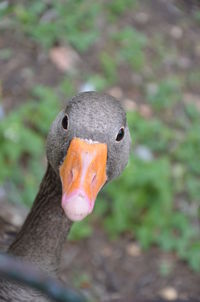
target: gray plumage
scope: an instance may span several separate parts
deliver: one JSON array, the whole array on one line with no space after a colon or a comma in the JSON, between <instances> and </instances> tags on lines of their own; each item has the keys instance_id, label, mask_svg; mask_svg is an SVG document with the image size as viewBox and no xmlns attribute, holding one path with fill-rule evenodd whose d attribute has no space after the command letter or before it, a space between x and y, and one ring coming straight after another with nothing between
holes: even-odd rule
<instances>
[{"instance_id":1,"label":"gray plumage","mask_svg":"<svg viewBox=\"0 0 200 302\"><path fill-rule=\"evenodd\" d=\"M101 94L94 92L87 92L79 94L71 99L64 110L59 113L52 125L48 136L46 149L48 162L48 166L32 208L22 228L13 244L9 248L8 253L34 264L44 271L53 276L57 276L60 260L61 252L72 223L66 217L61 207L62 186L59 174L59 167L66 155L71 140L75 137L89 139L107 144L108 149L107 160L107 182L116 177L121 173L127 163L130 150L130 136L126 120L125 112L118 101L112 97L105 94ZM7 281L0 280L0 301L16 301L20 302L25 301L33 301L44 302L48 300L45 297L34 291ZM124 128L124 138L120 141L116 141L117 134L122 127ZM68 119L68 128L66 132L62 125L62 120L67 113Z\"/></svg>"}]
</instances>

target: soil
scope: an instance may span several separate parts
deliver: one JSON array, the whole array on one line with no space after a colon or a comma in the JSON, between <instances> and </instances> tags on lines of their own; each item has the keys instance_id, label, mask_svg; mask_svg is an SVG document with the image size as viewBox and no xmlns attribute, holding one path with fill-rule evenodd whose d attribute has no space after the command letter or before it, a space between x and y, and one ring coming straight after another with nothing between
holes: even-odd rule
<instances>
[{"instance_id":1,"label":"soil","mask_svg":"<svg viewBox=\"0 0 200 302\"><path fill-rule=\"evenodd\" d=\"M67 285L77 288L81 288L90 301L127 301L165 301L174 300L178 298L182 301L200 301L200 276L189 268L187 264L181 261L172 253L166 253L155 247L147 251L142 251L137 243L127 235L114 241L110 240L102 229L98 225L94 225L94 231L91 238L77 242L67 242L63 253L61 269L61 278ZM172 4L176 1L158 0L146 2L141 0L140 18L130 12L124 15L120 22L124 24L129 23L149 36L158 30L164 37L168 37L168 43L175 45L179 56L179 62L163 65L157 73L158 78L174 72L185 75L188 71L197 70L200 65L200 57L199 38L200 30L198 24L191 19L191 10L183 11ZM63 72L52 63L48 54L32 41L28 39L20 33L13 35L12 31L8 29L0 36L0 48L11 48L14 54L9 60L0 60L2 94L3 106L6 113L30 99L31 90L34 85L41 84L52 86L56 86L63 77ZM5 198L0 198L0 246L3 250L14 237L26 214L24 209L12 206L4 202ZM143 76L133 75L127 66L120 69L121 75L118 85L120 89L110 90L117 94L122 94L122 99L130 99L139 104L143 102L140 90L141 81L145 80ZM100 70L100 66L96 59L95 51L101 47L97 45L80 58L81 60L78 66L80 72ZM200 85L193 86L188 85L184 86L184 93L200 97ZM152 49L148 49L147 54L150 61L153 56ZM176 28L182 29L183 38L172 37L181 32ZM18 220L12 223L18 212ZM169 269L165 270L166 264ZM79 84L77 80L77 89Z\"/></svg>"},{"instance_id":2,"label":"soil","mask_svg":"<svg viewBox=\"0 0 200 302\"><path fill-rule=\"evenodd\" d=\"M69 284L73 284L73 278L80 276L85 272L89 277L78 284L86 292L88 292L88 296L99 301L155 301L160 301L163 295L166 297L166 300L170 300L169 295L163 293L164 289L174 288L177 293L177 297L181 300L186 301L192 301L196 296L196 301L199 301L199 276L190 270L187 265L182 262L178 261L174 254L164 253L155 247L148 251L136 252L139 244L125 237L113 242L108 238L102 230L95 229L94 235L89 239L78 244L66 244L66 250L63 255L62 276ZM160 267L163 262L168 263L172 269L168 276L161 276Z\"/></svg>"}]
</instances>

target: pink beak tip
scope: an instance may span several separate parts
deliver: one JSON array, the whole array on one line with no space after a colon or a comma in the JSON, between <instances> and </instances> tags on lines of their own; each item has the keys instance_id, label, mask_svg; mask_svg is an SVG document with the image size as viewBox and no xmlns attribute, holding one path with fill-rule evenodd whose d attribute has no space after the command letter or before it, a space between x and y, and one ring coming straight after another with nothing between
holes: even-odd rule
<instances>
[{"instance_id":1,"label":"pink beak tip","mask_svg":"<svg viewBox=\"0 0 200 302\"><path fill-rule=\"evenodd\" d=\"M72 221L80 221L82 220L92 212L94 203L91 203L89 199L81 192L76 192L72 195L68 196L64 193L62 199L62 207L67 217Z\"/></svg>"}]
</instances>

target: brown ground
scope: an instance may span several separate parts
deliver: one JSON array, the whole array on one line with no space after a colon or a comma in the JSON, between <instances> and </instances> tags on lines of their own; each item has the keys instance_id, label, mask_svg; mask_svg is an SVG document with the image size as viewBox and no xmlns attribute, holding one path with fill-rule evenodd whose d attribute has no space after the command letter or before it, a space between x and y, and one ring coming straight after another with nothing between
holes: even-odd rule
<instances>
[{"instance_id":1,"label":"brown ground","mask_svg":"<svg viewBox=\"0 0 200 302\"><path fill-rule=\"evenodd\" d=\"M152 248L150 251L146 252L137 253L137 243L125 238L111 242L101 230L96 230L92 238L80 243L77 247L77 244L67 244L64 254L62 271L63 279L72 284L74 276L81 276L84 272L88 275L86 281L80 282L80 286L87 292L89 296L95 297L97 301L146 301L158 299L162 296L162 290L171 287L176 289L179 298L191 301L192 297L197 297L197 301L200 301L199 296L200 291L199 286L199 276L190 271L186 265L177 260L173 254L165 254L156 248ZM160 273L160 264L166 262L172 266L172 272L166 277L162 277ZM166 293L166 297L170 297Z\"/></svg>"},{"instance_id":2,"label":"brown ground","mask_svg":"<svg viewBox=\"0 0 200 302\"><path fill-rule=\"evenodd\" d=\"M174 288L177 297L185 301L200 301L200 275L190 270L186 264L177 259L175 255L170 253L164 253L155 247L147 251L141 251L139 245L127 236L112 242L97 225L94 229L93 235L90 239L74 243L67 243L63 255L61 270L62 279L71 286L82 288L90 301L128 301L148 301L163 297L162 290L169 288L165 296L169 300ZM10 48L14 50L14 56L9 60L0 61L3 104L6 112L18 106L21 102L25 102L30 95L30 90L35 84L56 85L63 76L62 72L53 65L47 53L38 48L34 43L27 40L21 34L13 36L12 32L8 30L0 38L0 48ZM171 62L171 66L164 64L157 74L169 74L174 71L185 74L190 70L198 68L200 60L199 39L200 29L186 14L183 18L182 12L178 11L171 6L171 1L153 0L150 5L143 3L144 8L140 10L149 16L149 22L140 23L134 15L127 14L121 22L129 22L150 36L159 28L161 33L165 36L169 36L169 43L175 43L179 52L180 62ZM13 218L16 214L15 208L11 208L2 201L0 205L0 226L0 244L6 246L9 242L9 238L14 236L15 230L8 222L13 223ZM122 67L120 80L118 84L123 93L123 97L133 99L137 102L141 102L141 97L137 83L144 79L130 76L129 69ZM82 73L85 69L92 70L99 70L99 66L95 59L94 48L81 58L79 66ZM183 31L183 39L178 39L174 42L170 32L171 27L178 24ZM200 91L198 85L193 87L185 87L185 94L199 95ZM24 218L24 211L20 209L18 217L14 224L20 225ZM154 56L150 48L148 52L149 59ZM165 267L169 267L166 272Z\"/></svg>"}]
</instances>

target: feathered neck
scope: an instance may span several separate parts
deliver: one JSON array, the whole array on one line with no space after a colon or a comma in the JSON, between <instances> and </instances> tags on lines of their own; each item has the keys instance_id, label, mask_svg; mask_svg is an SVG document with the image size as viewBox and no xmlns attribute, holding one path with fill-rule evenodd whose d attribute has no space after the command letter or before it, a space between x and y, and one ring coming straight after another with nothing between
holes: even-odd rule
<instances>
[{"instance_id":1,"label":"feathered neck","mask_svg":"<svg viewBox=\"0 0 200 302\"><path fill-rule=\"evenodd\" d=\"M9 253L35 264L40 268L50 273L56 273L58 269L62 248L71 226L71 222L66 217L61 207L62 185L59 177L55 172L52 167L48 164L47 170L41 183L40 188L30 212L16 239L10 247L9 249Z\"/></svg>"}]
</instances>

